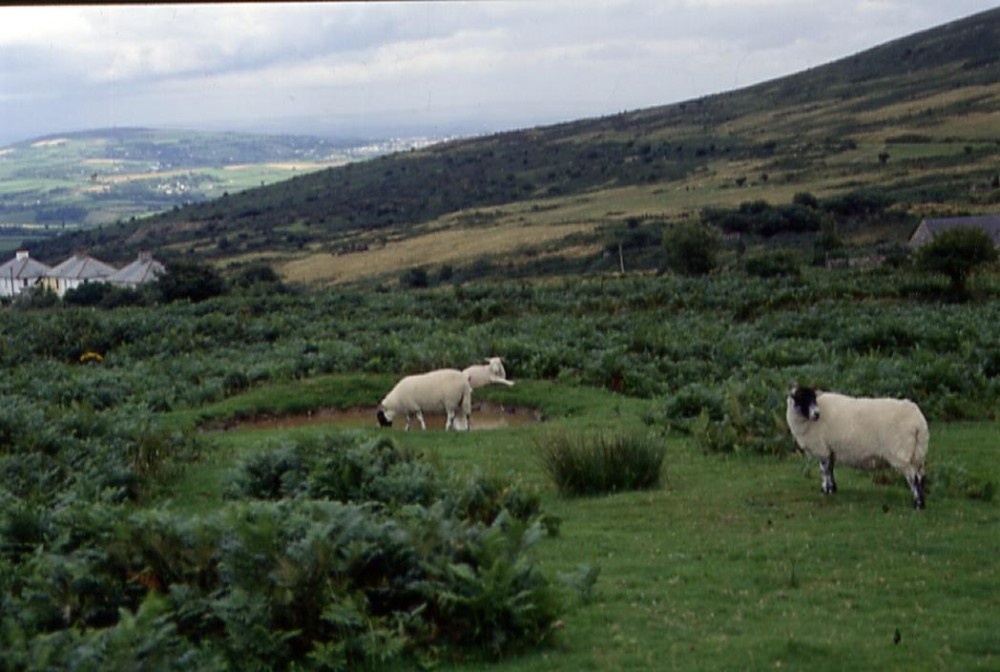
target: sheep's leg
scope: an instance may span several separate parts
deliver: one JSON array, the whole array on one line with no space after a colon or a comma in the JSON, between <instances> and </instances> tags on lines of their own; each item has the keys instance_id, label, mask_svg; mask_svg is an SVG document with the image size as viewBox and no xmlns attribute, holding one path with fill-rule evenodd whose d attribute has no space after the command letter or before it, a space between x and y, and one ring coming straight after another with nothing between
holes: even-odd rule
<instances>
[{"instance_id":1,"label":"sheep's leg","mask_svg":"<svg viewBox=\"0 0 1000 672\"><path fill-rule=\"evenodd\" d=\"M411 416L412 418L410 411L405 414L406 421L405 426L405 431L409 431L411 426Z\"/></svg>"},{"instance_id":2,"label":"sheep's leg","mask_svg":"<svg viewBox=\"0 0 1000 672\"><path fill-rule=\"evenodd\" d=\"M416 416L420 423L422 431L426 431L426 426L422 411L418 410L416 413Z\"/></svg>"},{"instance_id":3,"label":"sheep's leg","mask_svg":"<svg viewBox=\"0 0 1000 672\"><path fill-rule=\"evenodd\" d=\"M836 493L837 489L836 483L834 477L834 469L835 459L832 452L827 458L819 461L822 477L822 485L821 490L823 494L832 494Z\"/></svg>"},{"instance_id":4,"label":"sheep's leg","mask_svg":"<svg viewBox=\"0 0 1000 672\"><path fill-rule=\"evenodd\" d=\"M916 473L906 476L907 481L913 497L913 505L915 509L921 509L925 508L924 493L924 478L922 474Z\"/></svg>"},{"instance_id":5,"label":"sheep's leg","mask_svg":"<svg viewBox=\"0 0 1000 672\"><path fill-rule=\"evenodd\" d=\"M451 409L447 409L447 417L445 426L445 430L453 429L457 429L455 426L455 412Z\"/></svg>"}]
</instances>

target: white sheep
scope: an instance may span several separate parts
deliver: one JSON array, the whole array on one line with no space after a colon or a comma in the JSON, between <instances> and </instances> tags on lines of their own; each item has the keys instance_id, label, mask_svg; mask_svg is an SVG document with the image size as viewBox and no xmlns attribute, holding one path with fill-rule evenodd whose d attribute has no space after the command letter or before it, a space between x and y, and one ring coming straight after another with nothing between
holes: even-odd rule
<instances>
[{"instance_id":1,"label":"white sheep","mask_svg":"<svg viewBox=\"0 0 1000 672\"><path fill-rule=\"evenodd\" d=\"M506 374L501 357L492 357L485 359L486 364L480 364L467 367L463 372L468 378L471 385L474 389L480 387L486 386L493 383L513 386L514 382L506 379Z\"/></svg>"},{"instance_id":2,"label":"white sheep","mask_svg":"<svg viewBox=\"0 0 1000 672\"><path fill-rule=\"evenodd\" d=\"M791 390L787 400L786 419L792 434L801 449L819 460L822 476L822 493L835 494L834 466L836 461L851 467L871 469L886 463L905 477L912 493L914 508L924 509L924 468L929 442L929 429L925 418L917 405L910 400L885 398L856 398L795 385Z\"/></svg>"},{"instance_id":3,"label":"white sheep","mask_svg":"<svg viewBox=\"0 0 1000 672\"><path fill-rule=\"evenodd\" d=\"M383 427L389 427L397 414L405 414L406 420L405 430L410 430L412 416L415 415L419 421L422 429L427 430L423 413L443 410L447 415L445 429L459 429L456 425L456 414L460 407L465 420L465 429L471 426L471 396L472 390L467 376L462 372L455 369L441 369L426 373L408 376L400 380L381 402L376 415L379 423Z\"/></svg>"}]
</instances>

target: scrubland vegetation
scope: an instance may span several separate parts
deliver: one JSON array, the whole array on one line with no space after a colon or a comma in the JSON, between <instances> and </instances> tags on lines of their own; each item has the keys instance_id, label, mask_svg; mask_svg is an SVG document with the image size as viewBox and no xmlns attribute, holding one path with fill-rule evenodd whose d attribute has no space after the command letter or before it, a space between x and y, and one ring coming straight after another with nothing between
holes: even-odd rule
<instances>
[{"instance_id":1,"label":"scrubland vegetation","mask_svg":"<svg viewBox=\"0 0 1000 672\"><path fill-rule=\"evenodd\" d=\"M168 264L168 276L147 292L86 287L65 296L26 294L0 311L0 669L376 669L525 670L996 669L1000 661L996 436L1000 403L1000 288L992 247L962 235L946 253L911 256L903 243L922 216L990 212L997 204L997 10L820 68L732 93L599 119L461 141L304 176L149 218L59 238L31 252L41 260L83 247L110 260L152 247ZM855 395L909 397L931 421L926 510L915 512L899 475L844 471L836 496L821 496L815 466L798 456L782 416L792 381ZM544 422L488 431L409 433L375 428L374 406L403 374L472 364L499 354L516 386L478 389L475 398L538 411ZM240 421L263 415L306 414L329 407L370 411L370 427L246 428Z\"/></svg>"},{"instance_id":2,"label":"scrubland vegetation","mask_svg":"<svg viewBox=\"0 0 1000 672\"><path fill-rule=\"evenodd\" d=\"M733 269L694 279L669 274L562 281L464 284L409 291L274 292L253 285L217 298L111 309L13 306L5 310L0 517L2 628L6 669L82 665L330 669L506 660L498 669L654 669L663 654L685 666L701 659L678 642L708 642L739 668L741 650L766 663L804 661L815 667L871 636L872 620L887 618L904 632L903 661L939 656L943 667L990 667L1000 653L989 621L991 568L998 518L992 498L998 474L989 453L1000 403L1000 372L994 327L1000 316L1000 293L995 276L978 274L971 302L946 301L948 283L907 271L804 270L764 279ZM784 395L794 379L850 393L912 397L932 421L928 511L911 519L905 487L894 479L846 475L836 498L822 499L783 426ZM500 403L538 408L548 420L534 428L442 434L369 430L205 431L256 414L374 406L399 374L470 363L499 352L517 386L477 393ZM938 614L953 588L967 606L946 627ZM891 660L891 631L854 660ZM761 618L783 620L781 603L797 612L779 643ZM591 462L561 483L555 475L582 456ZM912 535L901 549L898 529L871 521L892 520ZM638 473L631 483L607 478L609 471ZM968 644L950 649L942 627ZM821 612L833 620L830 631L817 630Z\"/></svg>"}]
</instances>

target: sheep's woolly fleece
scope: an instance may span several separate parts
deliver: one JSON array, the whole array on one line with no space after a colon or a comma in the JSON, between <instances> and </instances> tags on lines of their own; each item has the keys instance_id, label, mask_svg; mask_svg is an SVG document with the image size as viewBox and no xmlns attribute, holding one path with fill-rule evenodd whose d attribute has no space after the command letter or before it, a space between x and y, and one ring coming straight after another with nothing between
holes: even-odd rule
<instances>
[{"instance_id":1,"label":"sheep's woolly fleece","mask_svg":"<svg viewBox=\"0 0 1000 672\"><path fill-rule=\"evenodd\" d=\"M929 443L929 429L925 418L917 405L910 400L885 398L858 398L794 385L787 398L786 421L797 443L802 450L819 460L822 473L822 492L829 495L837 491L833 468L837 462L856 468L871 468L886 463L906 478L916 508L924 508L924 469Z\"/></svg>"},{"instance_id":2,"label":"sheep's woolly fleece","mask_svg":"<svg viewBox=\"0 0 1000 672\"><path fill-rule=\"evenodd\" d=\"M416 416L423 430L427 429L423 413L443 410L447 416L445 429L456 429L456 415L460 412L464 416L466 429L470 425L472 389L467 376L462 372L455 369L441 369L426 373L408 376L401 379L382 401L376 414L380 425L384 427L390 426L396 414L404 414L406 418L406 429L410 429L412 416Z\"/></svg>"}]
</instances>

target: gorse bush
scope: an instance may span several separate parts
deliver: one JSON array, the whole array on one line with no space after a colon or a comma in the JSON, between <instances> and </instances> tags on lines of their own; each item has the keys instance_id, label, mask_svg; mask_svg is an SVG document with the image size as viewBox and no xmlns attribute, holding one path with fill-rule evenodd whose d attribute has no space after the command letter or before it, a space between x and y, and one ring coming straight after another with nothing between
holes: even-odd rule
<instances>
[{"instance_id":1,"label":"gorse bush","mask_svg":"<svg viewBox=\"0 0 1000 672\"><path fill-rule=\"evenodd\" d=\"M629 490L651 489L660 486L662 466L666 451L664 443L653 436L624 433L605 433L569 434L562 433L546 436L538 441L541 466L560 493L566 496L597 495Z\"/></svg>"}]
</instances>

